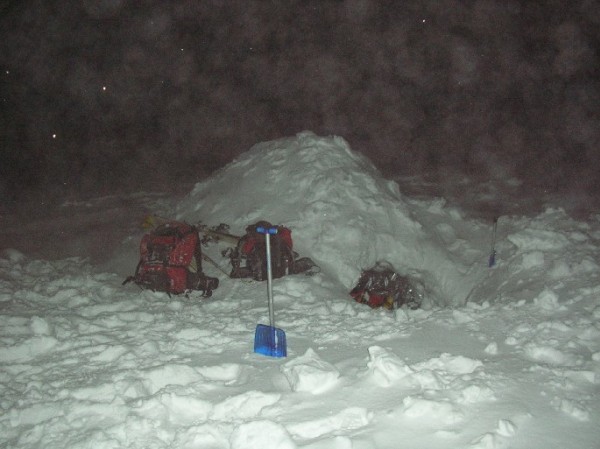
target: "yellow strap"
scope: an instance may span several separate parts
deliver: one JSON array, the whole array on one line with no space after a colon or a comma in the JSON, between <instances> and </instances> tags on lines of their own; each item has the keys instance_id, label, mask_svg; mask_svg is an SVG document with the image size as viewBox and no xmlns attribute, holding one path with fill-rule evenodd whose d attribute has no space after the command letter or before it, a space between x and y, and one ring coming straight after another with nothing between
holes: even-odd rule
<instances>
[{"instance_id":1,"label":"yellow strap","mask_svg":"<svg viewBox=\"0 0 600 449\"><path fill-rule=\"evenodd\" d=\"M153 228L156 226L156 221L154 216L152 215L147 215L144 220L142 224L142 226L144 229L148 229Z\"/></svg>"}]
</instances>

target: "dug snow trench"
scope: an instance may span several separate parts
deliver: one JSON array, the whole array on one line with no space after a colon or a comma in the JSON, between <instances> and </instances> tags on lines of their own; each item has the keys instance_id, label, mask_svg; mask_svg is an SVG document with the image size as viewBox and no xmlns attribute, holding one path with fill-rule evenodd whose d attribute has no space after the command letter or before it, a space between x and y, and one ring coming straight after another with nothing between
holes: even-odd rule
<instances>
[{"instance_id":1,"label":"dug snow trench","mask_svg":"<svg viewBox=\"0 0 600 449\"><path fill-rule=\"evenodd\" d=\"M323 270L314 276L292 275L273 281L277 326L285 330L288 340L288 358L274 359L252 353L255 324L268 322L265 283L229 279L207 263L206 273L222 281L212 298L171 296L122 285L124 260L135 268L141 228L123 239L109 262L96 263L79 257L40 260L13 248L0 252L0 447L20 448L345 449L501 449L594 448L600 439L600 305L600 219L577 222L560 209L549 208L533 218L500 216L497 239L498 265L488 269L491 224L468 219L441 199L417 200L402 196L396 184L383 180L369 161L352 151L341 137L320 137L307 133L258 145L208 179L197 184L186 197L171 206L163 197L141 196L144 209L196 223L228 223L235 234L260 218L290 226L299 255L312 257ZM389 260L400 271L420 277L428 288L427 303L419 310L376 311L350 300L348 292L361 271L379 259ZM65 217L100 216L124 200L103 200L65 206ZM205 251L228 268L217 244ZM129 224L134 227L143 219L136 208ZM21 236L16 227L8 231L16 246ZM126 223L127 207L114 225Z\"/></svg>"}]
</instances>

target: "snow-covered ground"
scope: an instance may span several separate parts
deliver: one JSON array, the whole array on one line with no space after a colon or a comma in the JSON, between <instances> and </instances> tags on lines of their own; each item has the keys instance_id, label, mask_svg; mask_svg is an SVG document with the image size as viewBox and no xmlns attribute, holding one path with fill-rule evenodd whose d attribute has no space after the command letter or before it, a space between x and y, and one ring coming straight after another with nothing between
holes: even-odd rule
<instances>
[{"instance_id":1,"label":"snow-covered ground","mask_svg":"<svg viewBox=\"0 0 600 449\"><path fill-rule=\"evenodd\" d=\"M497 266L487 267L492 243L492 220L468 212L470 204L459 206L440 197L410 196L396 183L383 179L369 161L351 150L343 139L302 133L295 137L259 144L208 179L198 183L184 198L155 194L97 198L82 202L69 202L50 215L34 218L3 217L0 264L0 447L15 448L347 449L388 448L440 449L469 448L576 449L597 448L600 440L600 215L577 221L559 207L546 206L540 213L500 216L496 232ZM268 322L266 283L230 279L207 263L205 273L219 277L221 283L211 299L151 293L120 282L135 269L145 213L154 213L205 225L229 224L234 235L261 218L291 227L296 251L317 261L322 271L315 276L294 275L273 281L276 325L287 333L288 358L271 358L252 353L255 325ZM419 277L428 288L424 309L387 312L356 303L347 295L359 273L379 259L389 260L399 271ZM229 269L216 243L204 251ZM490 195L491 202L500 200L502 189Z\"/></svg>"}]
</instances>

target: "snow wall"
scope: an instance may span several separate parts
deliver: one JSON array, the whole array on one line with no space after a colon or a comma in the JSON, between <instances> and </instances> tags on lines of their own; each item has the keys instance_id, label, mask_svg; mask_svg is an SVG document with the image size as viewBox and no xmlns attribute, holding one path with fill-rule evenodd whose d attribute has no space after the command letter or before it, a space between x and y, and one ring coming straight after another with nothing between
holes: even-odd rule
<instances>
[{"instance_id":1,"label":"snow wall","mask_svg":"<svg viewBox=\"0 0 600 449\"><path fill-rule=\"evenodd\" d=\"M232 234L243 235L245 227L262 219L287 226L292 230L295 248L301 257L310 256L321 268L323 273L347 291L356 283L362 269L372 266L378 260L387 260L402 274L416 276L422 280L428 292L428 304L455 305L463 304L471 291L481 278L485 267L473 263L473 258L458 257L446 248L448 241L440 238L439 219L420 221L419 216L425 216L403 198L396 183L385 179L367 158L351 150L347 142L341 137L320 137L310 132L302 132L295 136L258 144L209 178L199 183L176 207L177 218L192 223L212 225L227 223ZM449 216L442 219L451 221L461 217ZM432 206L437 214L444 213L439 207Z\"/></svg>"}]
</instances>

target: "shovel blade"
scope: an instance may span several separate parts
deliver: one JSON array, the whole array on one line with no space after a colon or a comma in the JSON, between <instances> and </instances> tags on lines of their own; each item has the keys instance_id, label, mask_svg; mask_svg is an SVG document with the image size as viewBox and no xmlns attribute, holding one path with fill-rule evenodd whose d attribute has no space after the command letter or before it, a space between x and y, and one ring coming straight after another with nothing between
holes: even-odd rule
<instances>
[{"instance_id":1,"label":"shovel blade","mask_svg":"<svg viewBox=\"0 0 600 449\"><path fill-rule=\"evenodd\" d=\"M286 333L281 329L261 324L258 324L255 331L254 352L264 355L274 357L286 357L287 355Z\"/></svg>"}]
</instances>

